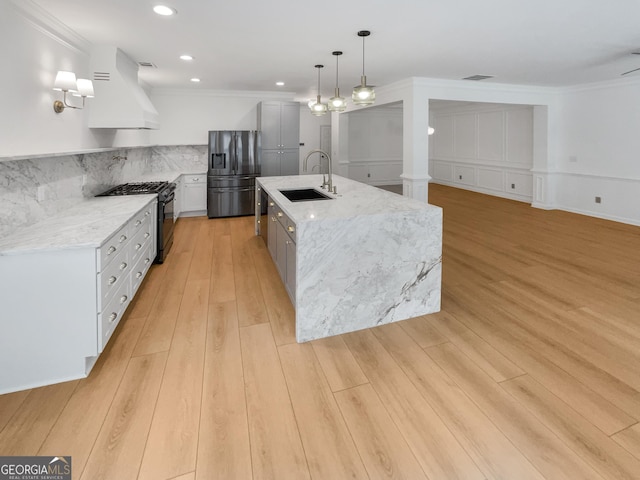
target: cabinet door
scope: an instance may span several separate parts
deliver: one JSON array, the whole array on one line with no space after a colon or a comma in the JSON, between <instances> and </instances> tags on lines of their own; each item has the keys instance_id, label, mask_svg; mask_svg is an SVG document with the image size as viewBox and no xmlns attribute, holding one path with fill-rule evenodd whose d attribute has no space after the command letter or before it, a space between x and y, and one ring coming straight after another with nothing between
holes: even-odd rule
<instances>
[{"instance_id":1,"label":"cabinet door","mask_svg":"<svg viewBox=\"0 0 640 480\"><path fill-rule=\"evenodd\" d=\"M281 175L281 155L279 150L263 150L262 155L261 176L265 177L268 176L277 176Z\"/></svg>"},{"instance_id":2,"label":"cabinet door","mask_svg":"<svg viewBox=\"0 0 640 480\"><path fill-rule=\"evenodd\" d=\"M286 242L286 278L285 285L291 300L295 307L296 276L296 245L289 237Z\"/></svg>"},{"instance_id":3,"label":"cabinet door","mask_svg":"<svg viewBox=\"0 0 640 480\"><path fill-rule=\"evenodd\" d=\"M300 128L300 105L297 103L287 103L282 104L280 117L281 121L280 125L281 129L281 138L282 148L299 148Z\"/></svg>"},{"instance_id":4,"label":"cabinet door","mask_svg":"<svg viewBox=\"0 0 640 480\"><path fill-rule=\"evenodd\" d=\"M280 133L281 129L280 114L281 109L279 102L274 103L264 102L260 105L260 120L261 142L261 146L262 150L277 149L281 148L281 138Z\"/></svg>"},{"instance_id":5,"label":"cabinet door","mask_svg":"<svg viewBox=\"0 0 640 480\"><path fill-rule=\"evenodd\" d=\"M282 151L280 165L280 175L299 175L299 149L291 149Z\"/></svg>"},{"instance_id":6,"label":"cabinet door","mask_svg":"<svg viewBox=\"0 0 640 480\"><path fill-rule=\"evenodd\" d=\"M284 284L286 280L287 266L287 241L289 241L289 237L281 223L278 221L275 222L276 228L276 265L281 278Z\"/></svg>"},{"instance_id":7,"label":"cabinet door","mask_svg":"<svg viewBox=\"0 0 640 480\"><path fill-rule=\"evenodd\" d=\"M183 203L182 210L186 212L202 211L207 209L206 188L206 183L185 184L183 194Z\"/></svg>"},{"instance_id":8,"label":"cabinet door","mask_svg":"<svg viewBox=\"0 0 640 480\"><path fill-rule=\"evenodd\" d=\"M179 217L182 211L182 207L183 201L182 202L183 192L183 183L181 178L176 182L176 186L174 202L174 221Z\"/></svg>"},{"instance_id":9,"label":"cabinet door","mask_svg":"<svg viewBox=\"0 0 640 480\"><path fill-rule=\"evenodd\" d=\"M277 254L277 241L276 237L277 227L278 222L276 216L275 210L275 206L271 200L269 200L268 215L268 249L272 258L274 262L276 262Z\"/></svg>"}]
</instances>

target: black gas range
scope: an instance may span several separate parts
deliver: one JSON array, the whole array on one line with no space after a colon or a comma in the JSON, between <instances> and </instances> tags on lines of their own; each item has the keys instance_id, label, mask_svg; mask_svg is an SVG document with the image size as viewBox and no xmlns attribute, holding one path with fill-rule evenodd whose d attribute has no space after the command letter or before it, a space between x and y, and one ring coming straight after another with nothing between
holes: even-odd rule
<instances>
[{"instance_id":1,"label":"black gas range","mask_svg":"<svg viewBox=\"0 0 640 480\"><path fill-rule=\"evenodd\" d=\"M169 187L169 182L163 181L158 181L156 182L147 182L127 183L116 186L96 196L112 196L127 195L160 193Z\"/></svg>"},{"instance_id":2,"label":"black gas range","mask_svg":"<svg viewBox=\"0 0 640 480\"><path fill-rule=\"evenodd\" d=\"M164 181L156 182L138 182L122 184L114 187L97 195L97 197L108 196L137 195L135 194L158 194L157 240L157 255L154 263L163 263L173 243L174 217L174 201L176 184Z\"/></svg>"}]
</instances>

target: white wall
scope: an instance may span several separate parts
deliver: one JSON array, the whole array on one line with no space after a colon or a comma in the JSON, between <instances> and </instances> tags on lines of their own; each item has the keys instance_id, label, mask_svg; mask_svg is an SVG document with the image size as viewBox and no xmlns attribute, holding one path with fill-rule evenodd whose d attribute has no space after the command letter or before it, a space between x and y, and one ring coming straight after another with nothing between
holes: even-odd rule
<instances>
[{"instance_id":1,"label":"white wall","mask_svg":"<svg viewBox=\"0 0 640 480\"><path fill-rule=\"evenodd\" d=\"M148 144L148 131L91 130L87 128L87 112L91 107L89 98L87 109L83 110L66 109L62 114L56 114L53 110L53 101L62 99L62 94L52 89L58 69L74 71L78 77L90 78L89 63L90 44L53 18L30 3L11 2L7 0L0 0L0 57L3 63L3 73L0 77L0 89L3 93L3 113L0 117L0 157L23 156L77 151L90 149Z\"/></svg>"},{"instance_id":2,"label":"white wall","mask_svg":"<svg viewBox=\"0 0 640 480\"><path fill-rule=\"evenodd\" d=\"M300 143L305 145L300 145L300 166L299 171L303 175L303 161L307 154L312 150L320 148L320 126L331 126L331 113L320 116L315 116L311 114L307 105L301 102L300 113ZM319 162L319 156L316 154L309 159L309 170ZM332 162L333 171L338 173L335 160L332 156ZM322 171L326 171L326 166L324 166Z\"/></svg>"},{"instance_id":3,"label":"white wall","mask_svg":"<svg viewBox=\"0 0 640 480\"><path fill-rule=\"evenodd\" d=\"M567 89L562 94L562 113L559 128L561 133L554 178L556 199L555 207L561 209L634 224L640 225L640 207L638 201L640 195L640 79L636 77L607 83L579 86ZM594 201L597 196L601 198L601 204Z\"/></svg>"},{"instance_id":4,"label":"white wall","mask_svg":"<svg viewBox=\"0 0 640 480\"><path fill-rule=\"evenodd\" d=\"M207 143L207 132L211 130L255 130L257 126L257 106L260 101L267 100L292 100L292 95L269 92L200 91L171 89L157 89L150 92L150 98L161 118L161 125L159 130L152 131L151 136L152 143L160 145L201 145Z\"/></svg>"},{"instance_id":5,"label":"white wall","mask_svg":"<svg viewBox=\"0 0 640 480\"><path fill-rule=\"evenodd\" d=\"M374 185L380 185L401 184L401 177L403 162L403 110L401 104L389 106L383 106L350 112L345 114L348 118L347 146L345 158L340 158L342 166L349 178Z\"/></svg>"},{"instance_id":6,"label":"white wall","mask_svg":"<svg viewBox=\"0 0 640 480\"><path fill-rule=\"evenodd\" d=\"M459 102L434 102L430 107L431 123L436 130L430 139L431 144L429 166L429 173L434 182L524 201L531 202L533 190L533 178L530 171L533 166L533 107L528 106Z\"/></svg>"}]
</instances>

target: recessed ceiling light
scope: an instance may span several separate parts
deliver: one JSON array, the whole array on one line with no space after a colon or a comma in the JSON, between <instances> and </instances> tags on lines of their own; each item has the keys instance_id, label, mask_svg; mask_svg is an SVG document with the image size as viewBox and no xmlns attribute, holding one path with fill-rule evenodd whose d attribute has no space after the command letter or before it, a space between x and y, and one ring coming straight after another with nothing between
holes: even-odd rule
<instances>
[{"instance_id":1,"label":"recessed ceiling light","mask_svg":"<svg viewBox=\"0 0 640 480\"><path fill-rule=\"evenodd\" d=\"M284 82L280 81L276 82L276 85L279 86L284 86L285 84Z\"/></svg>"},{"instance_id":2,"label":"recessed ceiling light","mask_svg":"<svg viewBox=\"0 0 640 480\"><path fill-rule=\"evenodd\" d=\"M190 81L196 83L200 82L201 81L200 78L191 78Z\"/></svg>"},{"instance_id":3,"label":"recessed ceiling light","mask_svg":"<svg viewBox=\"0 0 640 480\"><path fill-rule=\"evenodd\" d=\"M157 5L153 7L154 12L160 15L166 16L170 16L176 14L177 12L176 10L170 7L163 5Z\"/></svg>"},{"instance_id":4,"label":"recessed ceiling light","mask_svg":"<svg viewBox=\"0 0 640 480\"><path fill-rule=\"evenodd\" d=\"M190 55L181 55L179 58L186 61L189 61L194 59L195 58Z\"/></svg>"}]
</instances>

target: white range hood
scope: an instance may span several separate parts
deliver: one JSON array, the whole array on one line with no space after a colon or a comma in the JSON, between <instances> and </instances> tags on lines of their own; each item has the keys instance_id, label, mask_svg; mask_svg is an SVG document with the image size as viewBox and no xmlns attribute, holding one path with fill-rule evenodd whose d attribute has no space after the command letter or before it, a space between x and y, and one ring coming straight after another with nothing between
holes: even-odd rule
<instances>
[{"instance_id":1,"label":"white range hood","mask_svg":"<svg viewBox=\"0 0 640 480\"><path fill-rule=\"evenodd\" d=\"M89 128L136 129L159 129L159 115L147 95L139 84L138 79L138 64L128 57L123 51L113 46L96 46L92 51L90 63L95 94L95 98L91 99L89 115Z\"/></svg>"}]
</instances>

